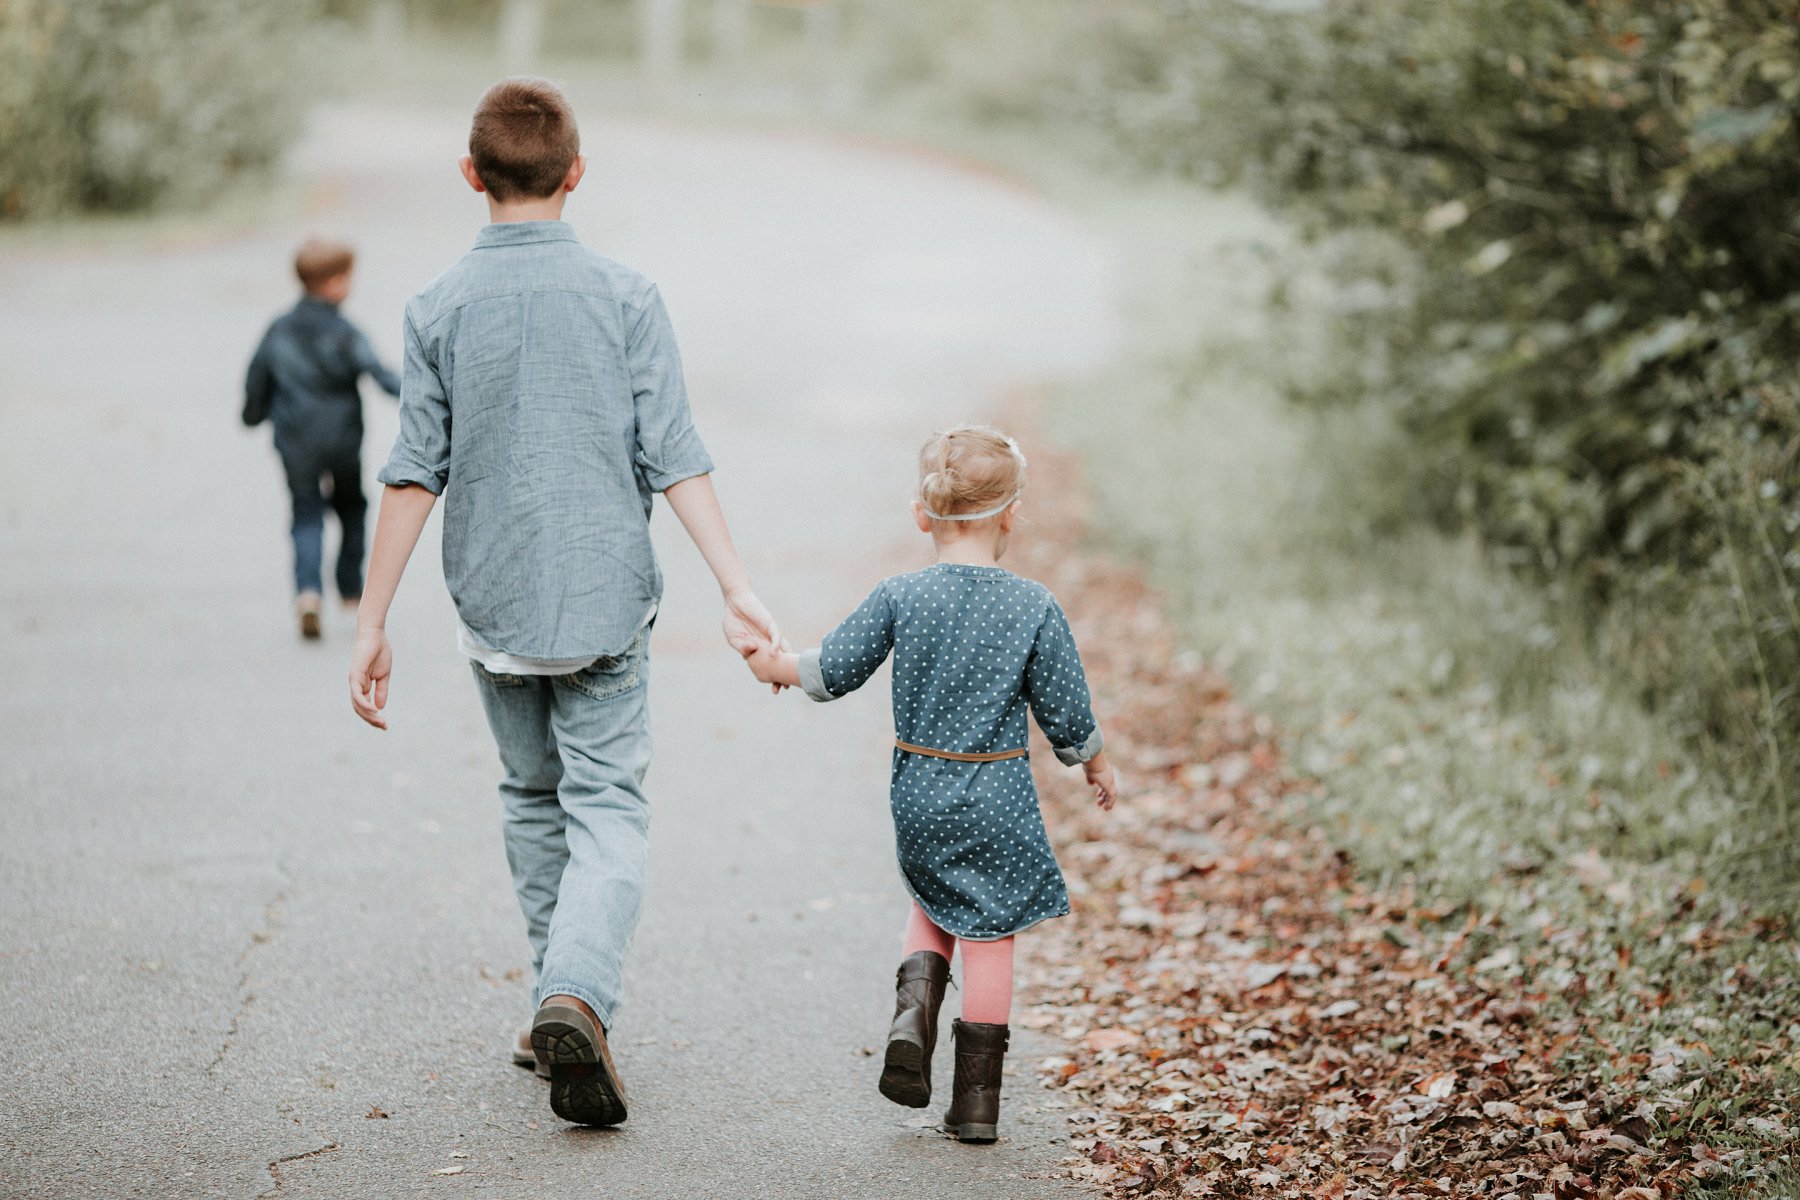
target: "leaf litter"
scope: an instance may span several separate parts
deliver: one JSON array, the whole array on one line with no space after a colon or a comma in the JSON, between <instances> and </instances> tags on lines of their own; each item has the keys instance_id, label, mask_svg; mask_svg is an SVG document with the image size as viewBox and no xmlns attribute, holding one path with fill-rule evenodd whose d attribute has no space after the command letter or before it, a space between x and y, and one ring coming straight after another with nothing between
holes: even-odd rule
<instances>
[{"instance_id":1,"label":"leaf litter","mask_svg":"<svg viewBox=\"0 0 1800 1200\"><path fill-rule=\"evenodd\" d=\"M1295 803L1312 784L1287 768L1275 727L1237 699L1227 681L1182 649L1159 600L1134 569L1097 556L1083 542L1078 471L1066 456L1034 454L1033 528L1018 569L1051 585L1073 617L1124 794L1113 814L1099 813L1075 772L1040 769L1046 819L1070 883L1073 916L1045 924L1025 942L1022 1025L1061 1037L1064 1051L1041 1062L1040 1081L1070 1112L1070 1175L1114 1196L1277 1197L1356 1200L1378 1197L1492 1197L1496 1200L1669 1200L1740 1172L1746 1151L1724 1133L1750 1128L1775 1162L1800 1150L1785 1112L1705 1118L1711 1051L1699 1037L1611 1051L1602 1023L1583 1015L1588 979L1523 955L1495 914L1437 909L1400 890L1373 889ZM1786 1034L1755 1061L1728 1064L1749 1091L1800 1063ZM1695 953L1768 930L1704 929L1685 937ZM1601 887L1619 888L1602 863L1578 856L1575 865Z\"/></svg>"}]
</instances>

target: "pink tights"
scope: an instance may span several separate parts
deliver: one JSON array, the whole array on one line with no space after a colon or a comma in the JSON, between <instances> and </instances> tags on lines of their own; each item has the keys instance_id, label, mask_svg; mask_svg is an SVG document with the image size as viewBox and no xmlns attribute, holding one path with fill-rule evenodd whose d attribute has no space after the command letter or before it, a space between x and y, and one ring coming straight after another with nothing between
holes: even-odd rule
<instances>
[{"instance_id":1,"label":"pink tights","mask_svg":"<svg viewBox=\"0 0 1800 1200\"><path fill-rule=\"evenodd\" d=\"M1013 936L993 941L960 940L963 963L962 996L962 1019L972 1022L1005 1025L1009 1023L1012 986ZM935 925L915 901L908 921L903 946L903 958L924 950L934 951L949 961L959 941Z\"/></svg>"}]
</instances>

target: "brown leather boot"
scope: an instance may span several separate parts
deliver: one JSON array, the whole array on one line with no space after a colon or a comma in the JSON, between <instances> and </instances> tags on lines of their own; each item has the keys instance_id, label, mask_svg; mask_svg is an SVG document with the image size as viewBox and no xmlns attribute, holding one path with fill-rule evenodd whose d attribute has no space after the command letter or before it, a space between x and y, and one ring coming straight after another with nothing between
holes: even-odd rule
<instances>
[{"instance_id":1,"label":"brown leather boot","mask_svg":"<svg viewBox=\"0 0 1800 1200\"><path fill-rule=\"evenodd\" d=\"M1009 1026L959 1020L952 1022L955 1045L955 1067L952 1102L944 1118L944 1126L964 1143L991 1143L996 1141L1004 1058L1009 1042Z\"/></svg>"},{"instance_id":2,"label":"brown leather boot","mask_svg":"<svg viewBox=\"0 0 1800 1200\"><path fill-rule=\"evenodd\" d=\"M592 1009L577 997L560 995L547 997L537 1012L530 1038L538 1061L548 1063L551 1086L551 1108L558 1117L576 1124L605 1127L620 1124L627 1117L626 1094L613 1065L604 1030Z\"/></svg>"},{"instance_id":3,"label":"brown leather boot","mask_svg":"<svg viewBox=\"0 0 1800 1200\"><path fill-rule=\"evenodd\" d=\"M949 976L949 962L937 952L923 950L906 957L897 971L895 1013L889 1034L884 1067L879 1084L880 1093L899 1105L917 1108L928 1106L931 1092L930 1070L938 1029L938 1017Z\"/></svg>"}]
</instances>

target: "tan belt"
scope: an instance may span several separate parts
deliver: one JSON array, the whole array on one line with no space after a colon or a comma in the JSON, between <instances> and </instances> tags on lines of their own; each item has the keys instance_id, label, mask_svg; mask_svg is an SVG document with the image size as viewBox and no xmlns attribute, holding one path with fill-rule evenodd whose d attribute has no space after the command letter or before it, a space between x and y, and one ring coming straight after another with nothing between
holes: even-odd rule
<instances>
[{"instance_id":1,"label":"tan belt","mask_svg":"<svg viewBox=\"0 0 1800 1200\"><path fill-rule=\"evenodd\" d=\"M945 751L915 745L896 739L895 745L902 751L923 756L961 762L983 763L1027 757L1029 749L1023 748L1000 752L968 753Z\"/></svg>"}]
</instances>

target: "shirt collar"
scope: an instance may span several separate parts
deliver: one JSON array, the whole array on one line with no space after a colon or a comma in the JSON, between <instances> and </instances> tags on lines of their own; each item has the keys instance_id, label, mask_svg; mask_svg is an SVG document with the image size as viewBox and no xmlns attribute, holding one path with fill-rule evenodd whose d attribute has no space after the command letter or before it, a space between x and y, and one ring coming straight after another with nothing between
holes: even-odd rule
<instances>
[{"instance_id":1,"label":"shirt collar","mask_svg":"<svg viewBox=\"0 0 1800 1200\"><path fill-rule=\"evenodd\" d=\"M556 241L579 241L569 223L558 220L538 220L513 222L491 223L482 228L475 243L475 249Z\"/></svg>"}]
</instances>

